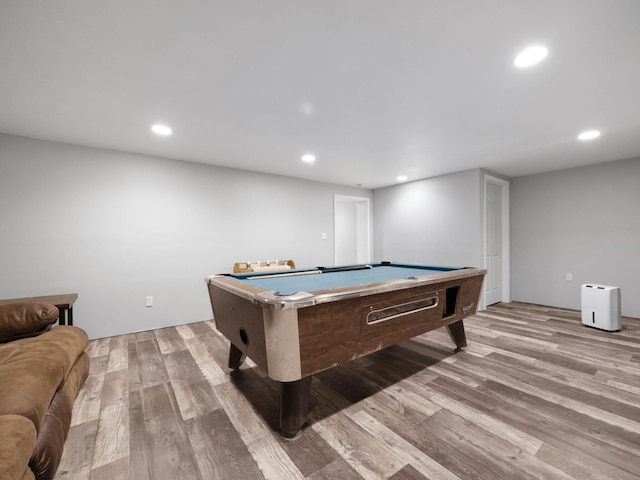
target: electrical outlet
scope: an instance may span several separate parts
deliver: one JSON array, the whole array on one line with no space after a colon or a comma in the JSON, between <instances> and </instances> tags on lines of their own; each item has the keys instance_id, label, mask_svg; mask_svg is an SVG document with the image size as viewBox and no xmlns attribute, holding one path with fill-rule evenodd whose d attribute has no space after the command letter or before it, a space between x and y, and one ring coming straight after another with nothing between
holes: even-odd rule
<instances>
[{"instance_id":1,"label":"electrical outlet","mask_svg":"<svg viewBox=\"0 0 640 480\"><path fill-rule=\"evenodd\" d=\"M145 302L146 307L152 307L153 305L153 296L147 296L146 299L146 304Z\"/></svg>"},{"instance_id":2,"label":"electrical outlet","mask_svg":"<svg viewBox=\"0 0 640 480\"><path fill-rule=\"evenodd\" d=\"M573 277L572 273L566 273L566 281L570 282L573 281Z\"/></svg>"}]
</instances>

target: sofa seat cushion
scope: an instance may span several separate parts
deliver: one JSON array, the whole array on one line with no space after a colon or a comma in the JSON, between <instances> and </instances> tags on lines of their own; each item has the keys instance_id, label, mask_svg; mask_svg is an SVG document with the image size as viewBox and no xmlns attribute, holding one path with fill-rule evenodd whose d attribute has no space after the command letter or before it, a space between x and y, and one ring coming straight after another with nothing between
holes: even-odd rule
<instances>
[{"instance_id":1,"label":"sofa seat cushion","mask_svg":"<svg viewBox=\"0 0 640 480\"><path fill-rule=\"evenodd\" d=\"M36 337L27 338L0 345L0 414L14 414L23 416L31 420L37 431L39 432L48 409L58 389L62 385L78 358L83 354L88 342L87 334L81 329L71 326L58 326Z\"/></svg>"},{"instance_id":2,"label":"sofa seat cushion","mask_svg":"<svg viewBox=\"0 0 640 480\"><path fill-rule=\"evenodd\" d=\"M0 342L5 342L38 334L47 330L51 324L55 323L59 317L59 311L56 306L45 302L25 302L23 303L15 303L0 305Z\"/></svg>"},{"instance_id":3,"label":"sofa seat cushion","mask_svg":"<svg viewBox=\"0 0 640 480\"><path fill-rule=\"evenodd\" d=\"M27 466L36 442L36 429L31 421L23 417L15 415L0 415L0 437L2 445L0 449L0 479L34 479L33 473Z\"/></svg>"}]
</instances>

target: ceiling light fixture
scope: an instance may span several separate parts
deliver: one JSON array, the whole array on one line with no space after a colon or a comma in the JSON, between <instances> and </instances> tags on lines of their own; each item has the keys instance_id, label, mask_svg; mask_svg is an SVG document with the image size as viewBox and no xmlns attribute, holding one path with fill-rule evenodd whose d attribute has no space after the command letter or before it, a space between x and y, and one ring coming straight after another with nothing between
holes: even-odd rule
<instances>
[{"instance_id":1,"label":"ceiling light fixture","mask_svg":"<svg viewBox=\"0 0 640 480\"><path fill-rule=\"evenodd\" d=\"M301 158L303 162L308 163L313 163L316 159L315 155L311 154L306 154L301 157Z\"/></svg>"},{"instance_id":2,"label":"ceiling light fixture","mask_svg":"<svg viewBox=\"0 0 640 480\"><path fill-rule=\"evenodd\" d=\"M520 52L515 59L514 62L515 65L522 68L531 66L538 63L544 59L548 54L548 49L543 46L531 46Z\"/></svg>"},{"instance_id":3,"label":"ceiling light fixture","mask_svg":"<svg viewBox=\"0 0 640 480\"><path fill-rule=\"evenodd\" d=\"M401 175L397 177L397 181L402 182L406 181L409 178L405 175Z\"/></svg>"},{"instance_id":4,"label":"ceiling light fixture","mask_svg":"<svg viewBox=\"0 0 640 480\"><path fill-rule=\"evenodd\" d=\"M172 134L172 129L169 127L164 125L156 124L151 127L151 130L158 135L167 136Z\"/></svg>"},{"instance_id":5,"label":"ceiling light fixture","mask_svg":"<svg viewBox=\"0 0 640 480\"><path fill-rule=\"evenodd\" d=\"M577 136L578 139L583 141L590 140L594 139L600 136L600 131L596 130L591 130L583 132Z\"/></svg>"}]
</instances>

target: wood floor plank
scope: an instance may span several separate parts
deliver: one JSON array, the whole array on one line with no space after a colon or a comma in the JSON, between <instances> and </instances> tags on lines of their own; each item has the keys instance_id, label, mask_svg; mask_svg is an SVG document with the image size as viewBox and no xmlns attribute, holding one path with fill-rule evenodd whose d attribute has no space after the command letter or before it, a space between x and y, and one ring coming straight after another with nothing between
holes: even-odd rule
<instances>
[{"instance_id":1,"label":"wood floor plank","mask_svg":"<svg viewBox=\"0 0 640 480\"><path fill-rule=\"evenodd\" d=\"M473 451L476 456L483 459L482 463L486 465L491 464L493 471L499 472L503 471L514 478L524 479L532 479L540 477L547 479L569 480L570 476L551 465L541 462L538 458L526 451L521 444L513 443L508 439L500 435L484 429L473 422L467 420L446 409L442 410L429 419L430 425L438 424L442 429L459 438L464 439L464 443L470 447L469 451Z\"/></svg>"},{"instance_id":2,"label":"wood floor plank","mask_svg":"<svg viewBox=\"0 0 640 480\"><path fill-rule=\"evenodd\" d=\"M92 470L96 468L119 460L125 458L128 460L129 450L129 423L128 407L124 402L119 402L101 409L98 429L96 436L93 459L92 460Z\"/></svg>"},{"instance_id":3,"label":"wood floor plank","mask_svg":"<svg viewBox=\"0 0 640 480\"><path fill-rule=\"evenodd\" d=\"M569 447L561 447L553 445L549 443L545 443L536 456L541 460L563 471L575 479L592 480L637 480L639 477L635 474L626 471L622 469L617 465L604 462L583 451Z\"/></svg>"},{"instance_id":4,"label":"wood floor plank","mask_svg":"<svg viewBox=\"0 0 640 480\"><path fill-rule=\"evenodd\" d=\"M349 417L354 421L374 438L383 441L386 446L400 459L404 462L414 467L428 478L437 478L443 480L459 480L459 477L448 470L427 455L426 455L409 442L374 418L362 411L359 411ZM391 478L397 476L397 473L390 477Z\"/></svg>"},{"instance_id":5,"label":"wood floor plank","mask_svg":"<svg viewBox=\"0 0 640 480\"><path fill-rule=\"evenodd\" d=\"M86 349L88 356L92 359L99 357L103 357L108 356L110 348L111 339L108 337L105 338L97 339L90 341Z\"/></svg>"},{"instance_id":6,"label":"wood floor plank","mask_svg":"<svg viewBox=\"0 0 640 480\"><path fill-rule=\"evenodd\" d=\"M142 404L142 393L138 388L130 392L129 401L129 434L130 458L129 473L131 480L152 480L152 472L149 442L151 441L148 437L145 422L145 417Z\"/></svg>"},{"instance_id":7,"label":"wood floor plank","mask_svg":"<svg viewBox=\"0 0 640 480\"><path fill-rule=\"evenodd\" d=\"M194 383L206 380L193 357L185 345L185 350L172 351L162 356L168 377L169 383L177 380L189 383Z\"/></svg>"},{"instance_id":8,"label":"wood floor plank","mask_svg":"<svg viewBox=\"0 0 640 480\"><path fill-rule=\"evenodd\" d=\"M451 397L440 394L435 394L429 398L434 403L465 420L467 422L472 423L490 433L507 441L528 453L532 455L536 454L544 443L539 439L507 424L498 420L494 417L486 414L463 403L453 400Z\"/></svg>"},{"instance_id":9,"label":"wood floor plank","mask_svg":"<svg viewBox=\"0 0 640 480\"><path fill-rule=\"evenodd\" d=\"M341 458L337 452L312 428L305 428L304 433L293 441L286 439L279 439L282 447L300 471L303 476L307 477L318 471L324 470L329 465L339 458Z\"/></svg>"},{"instance_id":10,"label":"wood floor plank","mask_svg":"<svg viewBox=\"0 0 640 480\"><path fill-rule=\"evenodd\" d=\"M64 450L55 479L62 480L86 479L90 476L96 436L98 426L98 420L84 422L71 426L67 440L64 447Z\"/></svg>"},{"instance_id":11,"label":"wood floor plank","mask_svg":"<svg viewBox=\"0 0 640 480\"><path fill-rule=\"evenodd\" d=\"M108 368L109 354L94 357L90 357L90 374L103 374L107 372Z\"/></svg>"},{"instance_id":12,"label":"wood floor plank","mask_svg":"<svg viewBox=\"0 0 640 480\"><path fill-rule=\"evenodd\" d=\"M178 478L186 480L202 480L198 469L193 450L187 438L172 393L166 384L161 384L142 389L141 394L142 409L144 414L144 426L148 460L152 480L172 480Z\"/></svg>"},{"instance_id":13,"label":"wood floor plank","mask_svg":"<svg viewBox=\"0 0 640 480\"><path fill-rule=\"evenodd\" d=\"M141 389L142 382L141 373L141 363L140 361L136 343L137 342L133 341L129 343L127 350L127 359L129 382L129 387L131 391L137 390Z\"/></svg>"},{"instance_id":14,"label":"wood floor plank","mask_svg":"<svg viewBox=\"0 0 640 480\"><path fill-rule=\"evenodd\" d=\"M424 397L420 397L408 389L399 388L391 390L394 387L389 387L362 401L358 409L370 415L381 423L397 430L410 428L417 423L420 423L440 409L440 407Z\"/></svg>"},{"instance_id":15,"label":"wood floor plank","mask_svg":"<svg viewBox=\"0 0 640 480\"><path fill-rule=\"evenodd\" d=\"M408 430L400 433L405 439L413 444L427 456L437 462L449 471L461 479L494 480L501 477L496 476L494 472L486 467L482 462L467 453L469 447L455 438L450 442L448 438L440 436L435 428L431 428L430 418ZM511 478L507 476L501 478Z\"/></svg>"},{"instance_id":16,"label":"wood floor plank","mask_svg":"<svg viewBox=\"0 0 640 480\"><path fill-rule=\"evenodd\" d=\"M130 478L129 473L129 459L128 456L91 469L89 480L109 480L118 479L127 480Z\"/></svg>"},{"instance_id":17,"label":"wood floor plank","mask_svg":"<svg viewBox=\"0 0 640 480\"><path fill-rule=\"evenodd\" d=\"M169 327L160 329L154 331L157 342L161 353L164 354L175 352L186 349L186 345L179 332L174 328Z\"/></svg>"},{"instance_id":18,"label":"wood floor plank","mask_svg":"<svg viewBox=\"0 0 640 480\"><path fill-rule=\"evenodd\" d=\"M208 346L205 340L204 340L199 337L185 339L185 342L189 351L205 379L206 379L215 385L224 383L228 381L228 373L223 370L218 362L210 355Z\"/></svg>"},{"instance_id":19,"label":"wood floor plank","mask_svg":"<svg viewBox=\"0 0 640 480\"><path fill-rule=\"evenodd\" d=\"M374 437L343 413L339 413L314 424L312 428L318 432L364 479L372 480L388 479L407 464L385 445L383 441Z\"/></svg>"},{"instance_id":20,"label":"wood floor plank","mask_svg":"<svg viewBox=\"0 0 640 480\"><path fill-rule=\"evenodd\" d=\"M195 336L199 337L203 335L206 335L215 331L215 322L212 320L208 321L193 323L189 325L190 329L194 332Z\"/></svg>"},{"instance_id":21,"label":"wood floor plank","mask_svg":"<svg viewBox=\"0 0 640 480\"><path fill-rule=\"evenodd\" d=\"M315 423L343 411L353 408L353 402L351 402L324 382L315 376L312 382L310 406L310 411L308 417L307 426L310 427Z\"/></svg>"},{"instance_id":22,"label":"wood floor plank","mask_svg":"<svg viewBox=\"0 0 640 480\"><path fill-rule=\"evenodd\" d=\"M128 345L124 345L111 349L108 357L108 361L106 369L107 372L112 372L118 370L124 370L128 368Z\"/></svg>"},{"instance_id":23,"label":"wood floor plank","mask_svg":"<svg viewBox=\"0 0 640 480\"><path fill-rule=\"evenodd\" d=\"M231 422L222 409L214 411L189 420L187 424L188 435L203 479L253 479L258 480L265 478L248 450L238 432L233 426Z\"/></svg>"},{"instance_id":24,"label":"wood floor plank","mask_svg":"<svg viewBox=\"0 0 640 480\"><path fill-rule=\"evenodd\" d=\"M116 370L105 374L103 385L101 392L101 401L100 408L102 409L119 403L128 406L129 386L129 376L127 370Z\"/></svg>"},{"instance_id":25,"label":"wood floor plank","mask_svg":"<svg viewBox=\"0 0 640 480\"><path fill-rule=\"evenodd\" d=\"M306 477L309 480L333 480L337 479L344 480L362 480L362 476L357 473L341 456L333 462L327 465L321 469Z\"/></svg>"},{"instance_id":26,"label":"wood floor plank","mask_svg":"<svg viewBox=\"0 0 640 480\"><path fill-rule=\"evenodd\" d=\"M144 389L160 385L168 381L168 375L157 343L154 336L152 338L136 342L138 366L137 366L140 377L140 388Z\"/></svg>"},{"instance_id":27,"label":"wood floor plank","mask_svg":"<svg viewBox=\"0 0 640 480\"><path fill-rule=\"evenodd\" d=\"M206 379L198 382L188 382L180 380L173 380L171 384L181 416L183 421L190 419L196 418L214 411L221 407L215 394L213 387Z\"/></svg>"},{"instance_id":28,"label":"wood floor plank","mask_svg":"<svg viewBox=\"0 0 640 480\"><path fill-rule=\"evenodd\" d=\"M185 324L183 325L179 325L175 327L176 330L183 340L191 339L196 337L196 334L190 326L189 324Z\"/></svg>"},{"instance_id":29,"label":"wood floor plank","mask_svg":"<svg viewBox=\"0 0 640 480\"><path fill-rule=\"evenodd\" d=\"M429 478L438 478L436 477L426 477L419 471L411 465L407 465L391 477L390 476L389 480L429 480Z\"/></svg>"},{"instance_id":30,"label":"wood floor plank","mask_svg":"<svg viewBox=\"0 0 640 480\"><path fill-rule=\"evenodd\" d=\"M467 430L459 431L453 429L451 424L437 419L446 413L441 411L421 424L422 428L430 432L439 448L447 448L446 457L451 456L453 449L457 450L456 465L446 467L460 476L455 469L463 468L468 479L468 472L473 472L479 478L487 479L508 478L530 479L521 470L517 469L515 462L511 462L509 458L504 458L501 451L497 454L491 454L479 447Z\"/></svg>"},{"instance_id":31,"label":"wood floor plank","mask_svg":"<svg viewBox=\"0 0 640 480\"><path fill-rule=\"evenodd\" d=\"M90 374L79 394L74 405L71 424L72 426L79 425L99 419L104 383L106 374L103 373L99 374Z\"/></svg>"}]
</instances>

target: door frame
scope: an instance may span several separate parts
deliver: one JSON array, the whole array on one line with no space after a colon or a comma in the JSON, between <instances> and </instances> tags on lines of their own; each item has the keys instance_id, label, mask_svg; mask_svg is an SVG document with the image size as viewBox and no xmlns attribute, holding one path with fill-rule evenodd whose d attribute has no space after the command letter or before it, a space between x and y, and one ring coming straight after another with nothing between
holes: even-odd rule
<instances>
[{"instance_id":1,"label":"door frame","mask_svg":"<svg viewBox=\"0 0 640 480\"><path fill-rule=\"evenodd\" d=\"M337 264L338 246L338 235L336 231L336 218L337 204L341 202L345 203L364 204L365 206L365 212L362 214L364 218L358 218L358 225L364 225L363 229L367 232L359 232L365 234L366 238L366 242L362 242L366 245L366 252L363 252L366 259L365 263L371 262L372 243L371 218L371 203L370 198L353 196L338 194L334 194L334 264Z\"/></svg>"},{"instance_id":2,"label":"door frame","mask_svg":"<svg viewBox=\"0 0 640 480\"><path fill-rule=\"evenodd\" d=\"M501 278L501 301L506 303L511 302L510 281L510 236L509 193L510 181L487 174L484 175L483 190L483 242L482 250L484 269L488 268L486 260L487 256L487 250L486 246L487 242L487 184L490 183L501 187L501 238L502 246L501 261L502 265ZM479 310L486 310L486 304L485 289L483 287Z\"/></svg>"}]
</instances>

